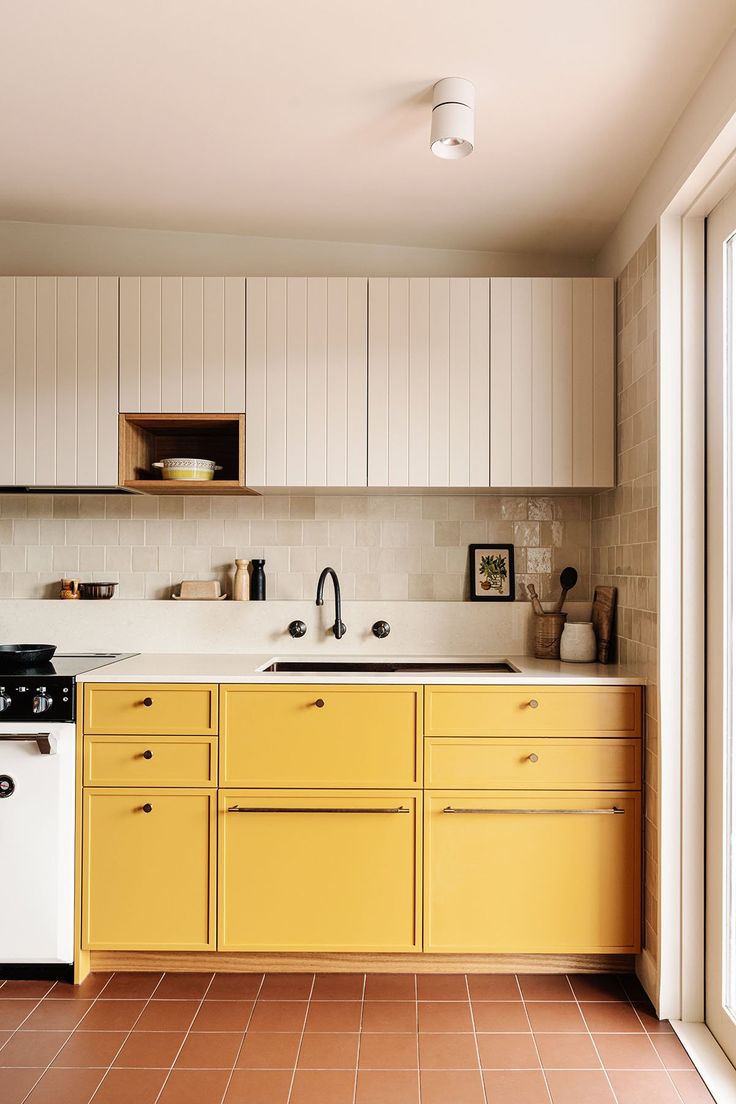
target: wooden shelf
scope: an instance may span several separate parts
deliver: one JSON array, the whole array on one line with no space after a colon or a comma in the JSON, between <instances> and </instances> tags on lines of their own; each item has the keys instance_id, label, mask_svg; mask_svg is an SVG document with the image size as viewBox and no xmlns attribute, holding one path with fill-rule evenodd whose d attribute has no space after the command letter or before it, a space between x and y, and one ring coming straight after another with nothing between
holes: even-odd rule
<instances>
[{"instance_id":1,"label":"wooden shelf","mask_svg":"<svg viewBox=\"0 0 736 1104\"><path fill-rule=\"evenodd\" d=\"M154 414L122 413L120 419L119 484L124 488L148 494L211 495L255 494L245 486L245 416L241 414ZM223 468L221 475L210 481L164 480L153 467L154 462L178 456L211 459Z\"/></svg>"}]
</instances>

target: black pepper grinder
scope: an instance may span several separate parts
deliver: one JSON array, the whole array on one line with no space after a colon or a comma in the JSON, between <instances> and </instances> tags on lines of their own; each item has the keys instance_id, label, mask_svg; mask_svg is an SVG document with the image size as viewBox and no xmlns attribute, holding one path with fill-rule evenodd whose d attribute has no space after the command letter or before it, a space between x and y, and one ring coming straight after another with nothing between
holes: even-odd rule
<instances>
[{"instance_id":1,"label":"black pepper grinder","mask_svg":"<svg viewBox=\"0 0 736 1104\"><path fill-rule=\"evenodd\" d=\"M266 597L266 579L264 567L265 563L265 559L251 559L251 571L249 592L251 601L265 601Z\"/></svg>"}]
</instances>

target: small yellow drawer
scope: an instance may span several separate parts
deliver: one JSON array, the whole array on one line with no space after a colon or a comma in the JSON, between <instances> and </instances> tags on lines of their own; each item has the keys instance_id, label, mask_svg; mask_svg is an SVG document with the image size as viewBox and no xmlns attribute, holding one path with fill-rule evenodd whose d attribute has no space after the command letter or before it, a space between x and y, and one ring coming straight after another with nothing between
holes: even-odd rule
<instances>
[{"instance_id":1,"label":"small yellow drawer","mask_svg":"<svg viewBox=\"0 0 736 1104\"><path fill-rule=\"evenodd\" d=\"M217 742L215 737L186 737L176 738L161 736L123 736L119 737L87 736L84 743L84 785L104 786L213 786L217 785Z\"/></svg>"},{"instance_id":2,"label":"small yellow drawer","mask_svg":"<svg viewBox=\"0 0 736 1104\"><path fill-rule=\"evenodd\" d=\"M425 740L425 786L430 787L455 788L583 789L639 789L641 782L641 745L638 739L565 738L555 737L534 738L438 737Z\"/></svg>"},{"instance_id":3,"label":"small yellow drawer","mask_svg":"<svg viewBox=\"0 0 736 1104\"><path fill-rule=\"evenodd\" d=\"M568 686L564 687L527 685L523 686L501 686L427 687L425 691L425 736L512 736L516 735L607 736L639 736L641 732L641 688L637 686Z\"/></svg>"},{"instance_id":4,"label":"small yellow drawer","mask_svg":"<svg viewBox=\"0 0 736 1104\"><path fill-rule=\"evenodd\" d=\"M220 785L259 787L402 787L421 786L421 727L422 691L415 686L387 686L284 685L280 686L223 686L221 702Z\"/></svg>"},{"instance_id":5,"label":"small yellow drawer","mask_svg":"<svg viewBox=\"0 0 736 1104\"><path fill-rule=\"evenodd\" d=\"M85 684L84 703L84 731L89 734L112 735L142 734L181 735L217 735L217 685L193 684L94 684Z\"/></svg>"}]
</instances>

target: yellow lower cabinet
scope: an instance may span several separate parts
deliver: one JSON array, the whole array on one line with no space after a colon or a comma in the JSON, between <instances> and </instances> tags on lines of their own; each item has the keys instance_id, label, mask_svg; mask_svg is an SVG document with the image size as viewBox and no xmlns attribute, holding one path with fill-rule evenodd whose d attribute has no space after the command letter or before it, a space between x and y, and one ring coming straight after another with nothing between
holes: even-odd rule
<instances>
[{"instance_id":1,"label":"yellow lower cabinet","mask_svg":"<svg viewBox=\"0 0 736 1104\"><path fill-rule=\"evenodd\" d=\"M214 869L216 850L216 798L213 790L95 789L84 790L83 833L83 948L125 950L202 950L215 948Z\"/></svg>"},{"instance_id":2,"label":"yellow lower cabinet","mask_svg":"<svg viewBox=\"0 0 736 1104\"><path fill-rule=\"evenodd\" d=\"M219 899L218 950L401 952L420 949L420 796L414 791L327 791L221 790L219 809Z\"/></svg>"},{"instance_id":3,"label":"yellow lower cabinet","mask_svg":"<svg viewBox=\"0 0 736 1104\"><path fill-rule=\"evenodd\" d=\"M454 791L428 791L425 795L425 864L424 949L431 952L544 953L637 953L640 949L640 794L616 791L594 793Z\"/></svg>"}]
</instances>

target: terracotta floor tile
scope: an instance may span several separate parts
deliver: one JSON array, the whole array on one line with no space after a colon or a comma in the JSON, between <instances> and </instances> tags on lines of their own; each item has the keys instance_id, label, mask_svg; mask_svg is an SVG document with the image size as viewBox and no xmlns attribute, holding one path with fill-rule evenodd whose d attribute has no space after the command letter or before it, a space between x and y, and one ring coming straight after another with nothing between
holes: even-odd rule
<instances>
[{"instance_id":1,"label":"terracotta floor tile","mask_svg":"<svg viewBox=\"0 0 736 1104\"><path fill-rule=\"evenodd\" d=\"M199 1006L199 1002L195 1000L171 1000L161 1001L153 999L146 1005L136 1026L136 1030L145 1031L185 1031L190 1027Z\"/></svg>"},{"instance_id":2,"label":"terracotta floor tile","mask_svg":"<svg viewBox=\"0 0 736 1104\"><path fill-rule=\"evenodd\" d=\"M243 1032L250 1025L254 1006L254 1002L249 1000L238 1001L234 1000L227 1001L206 999L202 1004L192 1024L192 1031L236 1031Z\"/></svg>"},{"instance_id":3,"label":"terracotta floor tile","mask_svg":"<svg viewBox=\"0 0 736 1104\"><path fill-rule=\"evenodd\" d=\"M357 1063L359 1035L355 1033L315 1033L305 1034L299 1051L298 1068L302 1069L345 1070L356 1070Z\"/></svg>"},{"instance_id":4,"label":"terracotta floor tile","mask_svg":"<svg viewBox=\"0 0 736 1104\"><path fill-rule=\"evenodd\" d=\"M617 975L569 975L569 981L576 998L580 1001L629 1001Z\"/></svg>"},{"instance_id":5,"label":"terracotta floor tile","mask_svg":"<svg viewBox=\"0 0 736 1104\"><path fill-rule=\"evenodd\" d=\"M309 1005L305 1028L306 1032L335 1032L344 1031L351 1032L360 1030L362 1005L360 1001L347 1001L343 1000L325 1001L313 1001Z\"/></svg>"},{"instance_id":6,"label":"terracotta floor tile","mask_svg":"<svg viewBox=\"0 0 736 1104\"><path fill-rule=\"evenodd\" d=\"M685 1104L714 1104L713 1098L698 1073L694 1071L678 1071L672 1070L670 1075Z\"/></svg>"},{"instance_id":7,"label":"terracotta floor tile","mask_svg":"<svg viewBox=\"0 0 736 1104\"><path fill-rule=\"evenodd\" d=\"M682 1104L679 1095L667 1073L663 1071L609 1071L609 1077L619 1104Z\"/></svg>"},{"instance_id":8,"label":"terracotta floor tile","mask_svg":"<svg viewBox=\"0 0 736 1104\"><path fill-rule=\"evenodd\" d=\"M601 1064L589 1034L558 1033L542 1033L535 1036L543 1069L590 1070L600 1070Z\"/></svg>"},{"instance_id":9,"label":"terracotta floor tile","mask_svg":"<svg viewBox=\"0 0 736 1104\"><path fill-rule=\"evenodd\" d=\"M535 1033L540 1032L583 1032L587 1029L577 1005L573 1003L551 1002L533 1002L526 1005L526 1009L532 1029Z\"/></svg>"},{"instance_id":10,"label":"terracotta floor tile","mask_svg":"<svg viewBox=\"0 0 736 1104\"><path fill-rule=\"evenodd\" d=\"M355 1071L297 1070L288 1104L353 1104L355 1077Z\"/></svg>"},{"instance_id":11,"label":"terracotta floor tile","mask_svg":"<svg viewBox=\"0 0 736 1104\"><path fill-rule=\"evenodd\" d=\"M185 1037L185 1033L180 1031L173 1032L161 1031L149 1032L136 1030L130 1034L118 1055L114 1058L114 1066L119 1067L150 1069L166 1069L170 1068Z\"/></svg>"},{"instance_id":12,"label":"terracotta floor tile","mask_svg":"<svg viewBox=\"0 0 736 1104\"><path fill-rule=\"evenodd\" d=\"M5 999L17 998L37 1001L50 993L56 984L52 981L45 981L7 980L0 989L0 998Z\"/></svg>"},{"instance_id":13,"label":"terracotta floor tile","mask_svg":"<svg viewBox=\"0 0 736 1104\"><path fill-rule=\"evenodd\" d=\"M0 1033L0 1049L3 1047L13 1034L12 1030L2 1030Z\"/></svg>"},{"instance_id":14,"label":"terracotta floor tile","mask_svg":"<svg viewBox=\"0 0 736 1104\"><path fill-rule=\"evenodd\" d=\"M604 1066L607 1070L661 1070L662 1063L650 1039L644 1032L640 1034L595 1034L593 1037Z\"/></svg>"},{"instance_id":15,"label":"terracotta floor tile","mask_svg":"<svg viewBox=\"0 0 736 1104\"><path fill-rule=\"evenodd\" d=\"M159 973L129 972L131 973L116 973L109 981L105 988L105 998L110 999L147 999L152 996L163 975Z\"/></svg>"},{"instance_id":16,"label":"terracotta floor tile","mask_svg":"<svg viewBox=\"0 0 736 1104\"><path fill-rule=\"evenodd\" d=\"M553 1104L616 1104L606 1074L601 1071L551 1070L547 1072L547 1080Z\"/></svg>"},{"instance_id":17,"label":"terracotta floor tile","mask_svg":"<svg viewBox=\"0 0 736 1104\"><path fill-rule=\"evenodd\" d=\"M378 974L367 974L364 997L366 1001L373 1000L393 1000L397 1001L412 1000L416 999L416 987L415 974Z\"/></svg>"},{"instance_id":18,"label":"terracotta floor tile","mask_svg":"<svg viewBox=\"0 0 736 1104\"><path fill-rule=\"evenodd\" d=\"M468 974L467 981L471 1000L499 1001L521 1001L521 995L515 975L491 974L492 975Z\"/></svg>"},{"instance_id":19,"label":"terracotta floor tile","mask_svg":"<svg viewBox=\"0 0 736 1104\"><path fill-rule=\"evenodd\" d=\"M223 1104L286 1104L288 1098L293 1076L291 1071L267 1070L251 1070L238 1069L234 1072ZM204 1104L204 1101L197 1101L192 1104ZM158 1104L167 1104L163 1100Z\"/></svg>"},{"instance_id":20,"label":"terracotta floor tile","mask_svg":"<svg viewBox=\"0 0 736 1104\"><path fill-rule=\"evenodd\" d=\"M310 995L315 975L311 974L278 973L265 975L260 993L260 999L269 1000L306 1000Z\"/></svg>"},{"instance_id":21,"label":"terracotta floor tile","mask_svg":"<svg viewBox=\"0 0 736 1104\"><path fill-rule=\"evenodd\" d=\"M524 1000L531 1001L573 1001L574 996L566 975L542 974L518 975L519 983Z\"/></svg>"},{"instance_id":22,"label":"terracotta floor tile","mask_svg":"<svg viewBox=\"0 0 736 1104\"><path fill-rule=\"evenodd\" d=\"M411 1034L387 1034L362 1035L359 1056L359 1069L393 1070L400 1069L418 1069L417 1035Z\"/></svg>"},{"instance_id":23,"label":"terracotta floor tile","mask_svg":"<svg viewBox=\"0 0 736 1104\"><path fill-rule=\"evenodd\" d=\"M433 1070L477 1070L479 1066L475 1037L473 1034L450 1033L426 1034L419 1035L419 1055L420 1069Z\"/></svg>"},{"instance_id":24,"label":"terracotta floor tile","mask_svg":"<svg viewBox=\"0 0 736 1104\"><path fill-rule=\"evenodd\" d=\"M41 1067L50 1064L69 1037L69 1031L34 1031L18 1030L0 1052L0 1067Z\"/></svg>"},{"instance_id":25,"label":"terracotta floor tile","mask_svg":"<svg viewBox=\"0 0 736 1104\"><path fill-rule=\"evenodd\" d=\"M106 1031L125 1030L130 1030L138 1020L145 1006L145 1000L127 1000L123 999L115 1000L100 999L94 1003L78 1026L80 1030Z\"/></svg>"},{"instance_id":26,"label":"terracotta floor tile","mask_svg":"<svg viewBox=\"0 0 736 1104\"><path fill-rule=\"evenodd\" d=\"M419 1000L440 1001L444 1000L459 1001L468 1000L468 992L464 974L427 974L417 976L417 995Z\"/></svg>"},{"instance_id":27,"label":"terracotta floor tile","mask_svg":"<svg viewBox=\"0 0 736 1104\"><path fill-rule=\"evenodd\" d=\"M658 1055L667 1070L691 1070L695 1068L680 1040L673 1034L671 1035L652 1035L651 1040Z\"/></svg>"},{"instance_id":28,"label":"terracotta floor tile","mask_svg":"<svg viewBox=\"0 0 736 1104\"><path fill-rule=\"evenodd\" d=\"M249 1032L245 1037L236 1062L237 1068L256 1069L292 1070L295 1066L302 1033L275 1032Z\"/></svg>"},{"instance_id":29,"label":"terracotta floor tile","mask_svg":"<svg viewBox=\"0 0 736 1104\"><path fill-rule=\"evenodd\" d=\"M418 1073L411 1071L377 1071L361 1070L358 1074L355 1104L419 1104L419 1086Z\"/></svg>"},{"instance_id":30,"label":"terracotta floor tile","mask_svg":"<svg viewBox=\"0 0 736 1104\"><path fill-rule=\"evenodd\" d=\"M364 987L364 974L340 974L334 973L332 974L315 974L314 985L311 995L311 1000L362 1000Z\"/></svg>"},{"instance_id":31,"label":"terracotta floor tile","mask_svg":"<svg viewBox=\"0 0 736 1104\"><path fill-rule=\"evenodd\" d=\"M256 999L262 984L263 974L237 973L216 973L207 994L207 999Z\"/></svg>"},{"instance_id":32,"label":"terracotta floor tile","mask_svg":"<svg viewBox=\"0 0 736 1104\"><path fill-rule=\"evenodd\" d=\"M48 999L93 999L98 996L104 991L113 975L109 973L91 973L79 986L71 983L57 982L48 995Z\"/></svg>"},{"instance_id":33,"label":"terracotta floor tile","mask_svg":"<svg viewBox=\"0 0 736 1104\"><path fill-rule=\"evenodd\" d=\"M43 1069L15 1068L2 1070L2 1104L20 1104L26 1097L33 1084L43 1075Z\"/></svg>"},{"instance_id":34,"label":"terracotta floor tile","mask_svg":"<svg viewBox=\"0 0 736 1104\"><path fill-rule=\"evenodd\" d=\"M620 1033L643 1032L644 1028L634 1010L630 1005L621 1003L585 1002L580 1006L589 1029L592 1033L599 1032L611 1032Z\"/></svg>"},{"instance_id":35,"label":"terracotta floor tile","mask_svg":"<svg viewBox=\"0 0 736 1104\"><path fill-rule=\"evenodd\" d=\"M485 1100L480 1072L472 1071L420 1071L421 1104L484 1104Z\"/></svg>"},{"instance_id":36,"label":"terracotta floor tile","mask_svg":"<svg viewBox=\"0 0 736 1104\"><path fill-rule=\"evenodd\" d=\"M209 1104L220 1104L231 1072L223 1070L185 1070L175 1069L169 1075L157 1104ZM256 1104L255 1097L248 1104Z\"/></svg>"},{"instance_id":37,"label":"terracotta floor tile","mask_svg":"<svg viewBox=\"0 0 736 1104\"><path fill-rule=\"evenodd\" d=\"M465 1032L473 1030L473 1026L469 1002L451 1002L447 1001L431 1002L425 1001L418 1004L418 1024L420 1032Z\"/></svg>"},{"instance_id":38,"label":"terracotta floor tile","mask_svg":"<svg viewBox=\"0 0 736 1104\"><path fill-rule=\"evenodd\" d=\"M76 1104L88 1104L105 1074L101 1069L71 1069L49 1068L27 1097L28 1104Z\"/></svg>"},{"instance_id":39,"label":"terracotta floor tile","mask_svg":"<svg viewBox=\"0 0 736 1104\"><path fill-rule=\"evenodd\" d=\"M544 1077L540 1071L484 1071L483 1076L489 1104L539 1104L550 1104Z\"/></svg>"},{"instance_id":40,"label":"terracotta floor tile","mask_svg":"<svg viewBox=\"0 0 736 1104\"><path fill-rule=\"evenodd\" d=\"M92 1002L85 1000L63 1000L49 1001L43 1000L24 1022L24 1028L28 1030L73 1030L92 1006Z\"/></svg>"},{"instance_id":41,"label":"terracotta floor tile","mask_svg":"<svg viewBox=\"0 0 736 1104\"><path fill-rule=\"evenodd\" d=\"M644 1028L650 1034L675 1034L669 1021L658 1019L651 1004L648 1002L638 1003L634 1005L634 1009Z\"/></svg>"},{"instance_id":42,"label":"terracotta floor tile","mask_svg":"<svg viewBox=\"0 0 736 1104\"><path fill-rule=\"evenodd\" d=\"M307 1009L307 1001L279 1001L275 1000L263 1001L259 998L253 1011L248 1027L248 1032L266 1031L270 1032L274 1031L301 1032L304 1026Z\"/></svg>"},{"instance_id":43,"label":"terracotta floor tile","mask_svg":"<svg viewBox=\"0 0 736 1104\"><path fill-rule=\"evenodd\" d=\"M192 999L201 1000L209 988L213 977L213 973L166 973L157 988L155 996L156 1000L165 999Z\"/></svg>"},{"instance_id":44,"label":"terracotta floor tile","mask_svg":"<svg viewBox=\"0 0 736 1104\"><path fill-rule=\"evenodd\" d=\"M97 1067L108 1068L126 1039L126 1033L122 1031L102 1032L93 1032L78 1030L71 1035L54 1060L53 1066L72 1068Z\"/></svg>"},{"instance_id":45,"label":"terracotta floor tile","mask_svg":"<svg viewBox=\"0 0 736 1104\"><path fill-rule=\"evenodd\" d=\"M192 1032L188 1035L180 1052L176 1057L175 1064L176 1068L205 1069L233 1069L243 1039L242 1032L218 1032L196 1033Z\"/></svg>"},{"instance_id":46,"label":"terracotta floor tile","mask_svg":"<svg viewBox=\"0 0 736 1104\"><path fill-rule=\"evenodd\" d=\"M646 1002L648 997L639 980L634 974L619 975L619 979L624 990L629 1000L633 1002Z\"/></svg>"},{"instance_id":47,"label":"terracotta floor tile","mask_svg":"<svg viewBox=\"0 0 736 1104\"><path fill-rule=\"evenodd\" d=\"M539 1069L540 1063L532 1034L528 1032L515 1034L507 1033L477 1033L477 1040L481 1064L484 1069L511 1070Z\"/></svg>"},{"instance_id":48,"label":"terracotta floor tile","mask_svg":"<svg viewBox=\"0 0 736 1104\"><path fill-rule=\"evenodd\" d=\"M492 1001L473 1001L472 1009L476 1032L530 1032L529 1022L524 1005L519 1001L514 1002Z\"/></svg>"},{"instance_id":49,"label":"terracotta floor tile","mask_svg":"<svg viewBox=\"0 0 736 1104\"><path fill-rule=\"evenodd\" d=\"M32 999L10 999L6 1000L0 999L0 1029L7 1029L14 1030L22 1023L37 1005L37 1001Z\"/></svg>"},{"instance_id":50,"label":"terracotta floor tile","mask_svg":"<svg viewBox=\"0 0 736 1104\"><path fill-rule=\"evenodd\" d=\"M412 1001L392 1001L387 1000L365 1002L363 1006L362 1021L362 1032L400 1032L417 1030L417 1004Z\"/></svg>"},{"instance_id":51,"label":"terracotta floor tile","mask_svg":"<svg viewBox=\"0 0 736 1104\"><path fill-rule=\"evenodd\" d=\"M107 1073L93 1098L93 1104L154 1104L167 1075L167 1071L157 1070L111 1069Z\"/></svg>"}]
</instances>

